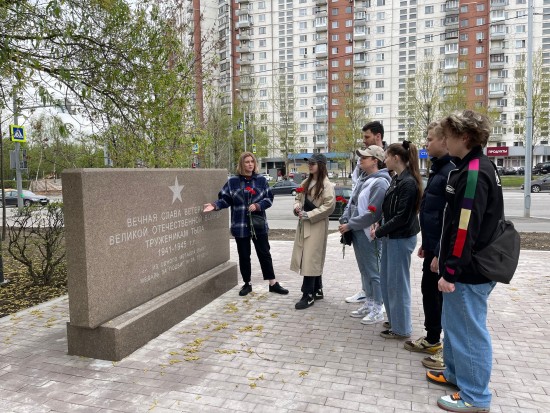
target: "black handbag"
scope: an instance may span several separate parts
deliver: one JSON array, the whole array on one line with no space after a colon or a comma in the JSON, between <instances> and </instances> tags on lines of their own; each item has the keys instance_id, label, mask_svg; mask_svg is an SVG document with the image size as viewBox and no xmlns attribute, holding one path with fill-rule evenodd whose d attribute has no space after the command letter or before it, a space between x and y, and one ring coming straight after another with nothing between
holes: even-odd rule
<instances>
[{"instance_id":1,"label":"black handbag","mask_svg":"<svg viewBox=\"0 0 550 413\"><path fill-rule=\"evenodd\" d=\"M303 206L303 210L306 212L311 211L317 208L317 207L313 202L306 198Z\"/></svg>"},{"instance_id":2,"label":"black handbag","mask_svg":"<svg viewBox=\"0 0 550 413\"><path fill-rule=\"evenodd\" d=\"M263 231L265 230L265 226L266 220L264 216L263 215L255 214L250 214L252 225L253 226L255 231Z\"/></svg>"}]
</instances>

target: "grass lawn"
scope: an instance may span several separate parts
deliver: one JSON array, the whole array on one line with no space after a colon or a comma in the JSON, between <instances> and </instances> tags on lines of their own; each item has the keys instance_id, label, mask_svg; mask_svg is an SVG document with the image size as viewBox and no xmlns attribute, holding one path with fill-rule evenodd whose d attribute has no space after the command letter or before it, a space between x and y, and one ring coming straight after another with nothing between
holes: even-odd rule
<instances>
[{"instance_id":1,"label":"grass lawn","mask_svg":"<svg viewBox=\"0 0 550 413\"><path fill-rule=\"evenodd\" d=\"M503 187L515 187L519 188L524 182L524 176L521 176L511 175L509 176L501 176L501 180Z\"/></svg>"}]
</instances>

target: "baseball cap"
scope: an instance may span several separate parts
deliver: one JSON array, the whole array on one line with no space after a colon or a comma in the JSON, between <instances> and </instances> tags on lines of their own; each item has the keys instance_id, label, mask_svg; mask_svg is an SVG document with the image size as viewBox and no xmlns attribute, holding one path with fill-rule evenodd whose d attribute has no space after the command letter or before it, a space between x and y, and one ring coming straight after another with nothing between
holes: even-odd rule
<instances>
[{"instance_id":1,"label":"baseball cap","mask_svg":"<svg viewBox=\"0 0 550 413\"><path fill-rule=\"evenodd\" d=\"M359 156L368 156L373 157L383 162L384 162L385 158L385 154L384 150L380 147L376 145L372 145L364 149L360 149L356 150L356 154Z\"/></svg>"},{"instance_id":2,"label":"baseball cap","mask_svg":"<svg viewBox=\"0 0 550 413\"><path fill-rule=\"evenodd\" d=\"M327 162L327 161L326 157L322 154L318 153L314 153L310 158L304 158L305 161L314 163L318 163L320 162L326 164Z\"/></svg>"}]
</instances>

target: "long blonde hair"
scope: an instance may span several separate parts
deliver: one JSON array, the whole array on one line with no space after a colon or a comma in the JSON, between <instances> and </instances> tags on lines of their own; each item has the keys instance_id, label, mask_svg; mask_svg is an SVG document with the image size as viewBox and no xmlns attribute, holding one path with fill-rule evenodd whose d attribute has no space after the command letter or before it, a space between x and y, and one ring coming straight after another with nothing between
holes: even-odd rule
<instances>
[{"instance_id":1,"label":"long blonde hair","mask_svg":"<svg viewBox=\"0 0 550 413\"><path fill-rule=\"evenodd\" d=\"M255 167L253 173L257 173L259 172L257 159L256 158L254 154L250 152L243 152L240 156L238 164L236 169L236 173L239 175L243 175L244 171L244 163L246 158L248 157L252 157L254 161Z\"/></svg>"}]
</instances>

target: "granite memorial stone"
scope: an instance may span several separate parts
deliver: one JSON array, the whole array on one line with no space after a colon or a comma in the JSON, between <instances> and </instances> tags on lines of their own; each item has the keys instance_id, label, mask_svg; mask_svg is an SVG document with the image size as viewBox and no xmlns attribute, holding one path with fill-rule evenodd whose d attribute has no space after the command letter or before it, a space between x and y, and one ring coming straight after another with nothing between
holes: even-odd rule
<instances>
[{"instance_id":1,"label":"granite memorial stone","mask_svg":"<svg viewBox=\"0 0 550 413\"><path fill-rule=\"evenodd\" d=\"M69 302L68 345L70 354L110 360L120 360L147 342L236 285L238 281L236 264L229 262L228 210L202 213L203 204L215 199L227 176L225 170L129 169L80 169L63 172L63 192L67 245Z\"/></svg>"}]
</instances>

